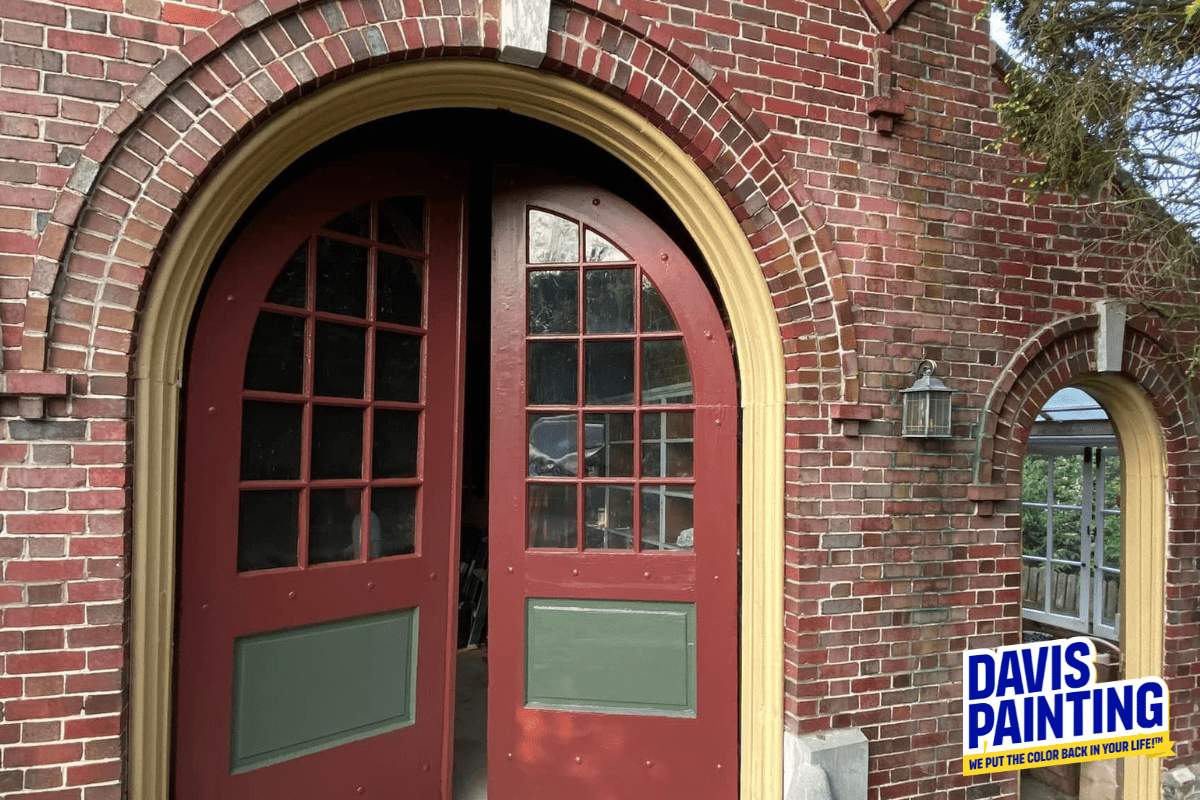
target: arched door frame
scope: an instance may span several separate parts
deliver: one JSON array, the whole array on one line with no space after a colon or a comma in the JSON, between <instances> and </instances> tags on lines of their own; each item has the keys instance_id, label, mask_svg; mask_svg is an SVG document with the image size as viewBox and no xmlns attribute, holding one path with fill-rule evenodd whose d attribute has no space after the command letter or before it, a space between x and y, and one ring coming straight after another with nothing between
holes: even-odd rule
<instances>
[{"instance_id":1,"label":"arched door frame","mask_svg":"<svg viewBox=\"0 0 1200 800\"><path fill-rule=\"evenodd\" d=\"M1161 424L1146 394L1133 381L1113 373L1097 373L1081 377L1069 384L1087 391L1102 405L1116 430L1122 461L1122 588L1120 637L1124 678L1163 677L1164 645L1166 544L1166 451ZM1140 757L1126 757L1122 796L1128 800L1149 800L1160 796L1159 761Z\"/></svg>"},{"instance_id":2,"label":"arched door frame","mask_svg":"<svg viewBox=\"0 0 1200 800\"><path fill-rule=\"evenodd\" d=\"M356 126L394 114L432 108L502 108L547 122L586 138L624 161L655 189L680 218L709 265L730 318L738 353L743 413L742 486L741 800L776 800L782 793L783 681L783 478L785 382L781 334L768 288L746 237L715 188L693 161L652 124L613 99L561 77L490 62L451 60L385 67L342 80L276 114L217 169L191 203L163 255L149 292L141 331L136 386L129 789L132 800L166 800L170 757L178 441L181 378L188 330L202 283L223 241L253 200L291 163L318 144Z\"/></svg>"}]
</instances>

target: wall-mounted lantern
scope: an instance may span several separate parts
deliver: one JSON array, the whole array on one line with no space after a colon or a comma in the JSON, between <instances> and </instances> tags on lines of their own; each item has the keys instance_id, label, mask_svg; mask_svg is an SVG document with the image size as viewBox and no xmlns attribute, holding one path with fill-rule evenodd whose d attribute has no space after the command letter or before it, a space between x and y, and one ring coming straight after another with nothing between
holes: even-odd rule
<instances>
[{"instance_id":1,"label":"wall-mounted lantern","mask_svg":"<svg viewBox=\"0 0 1200 800\"><path fill-rule=\"evenodd\" d=\"M902 436L908 438L949 438L951 434L951 395L953 391L934 375L936 363L930 360L924 360L919 363L917 370L919 377L911 387L903 390L903 423Z\"/></svg>"}]
</instances>

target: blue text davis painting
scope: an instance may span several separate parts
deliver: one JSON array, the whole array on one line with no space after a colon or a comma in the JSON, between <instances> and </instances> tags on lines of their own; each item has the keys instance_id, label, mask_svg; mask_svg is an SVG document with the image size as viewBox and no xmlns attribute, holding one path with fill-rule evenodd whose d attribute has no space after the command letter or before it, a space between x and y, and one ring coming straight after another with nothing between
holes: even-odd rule
<instances>
[{"instance_id":1,"label":"blue text davis painting","mask_svg":"<svg viewBox=\"0 0 1200 800\"><path fill-rule=\"evenodd\" d=\"M964 713L963 772L967 775L1135 755L1162 757L1172 755L1168 732L1168 696L1163 679L1155 677L1100 683L1096 682L1095 645L1085 637L999 648L995 650L972 650L964 652Z\"/></svg>"}]
</instances>

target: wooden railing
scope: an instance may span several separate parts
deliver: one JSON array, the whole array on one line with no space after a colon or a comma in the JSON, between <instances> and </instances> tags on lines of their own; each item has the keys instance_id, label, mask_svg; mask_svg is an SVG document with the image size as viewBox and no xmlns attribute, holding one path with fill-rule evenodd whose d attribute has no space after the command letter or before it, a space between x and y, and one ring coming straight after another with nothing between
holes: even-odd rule
<instances>
[{"instance_id":1,"label":"wooden railing","mask_svg":"<svg viewBox=\"0 0 1200 800\"><path fill-rule=\"evenodd\" d=\"M1048 588L1051 598L1050 609L1053 613L1071 616L1079 616L1079 593L1080 575L1076 573L1062 572L1051 572L1050 581L1046 580L1046 572L1043 565L1026 563L1023 567L1022 584L1022 604L1040 610L1044 609L1044 599ZM1115 619L1119 609L1120 594L1118 581L1104 581L1102 596L1102 613L1099 619ZM1085 591L1092 591L1085 578Z\"/></svg>"}]
</instances>

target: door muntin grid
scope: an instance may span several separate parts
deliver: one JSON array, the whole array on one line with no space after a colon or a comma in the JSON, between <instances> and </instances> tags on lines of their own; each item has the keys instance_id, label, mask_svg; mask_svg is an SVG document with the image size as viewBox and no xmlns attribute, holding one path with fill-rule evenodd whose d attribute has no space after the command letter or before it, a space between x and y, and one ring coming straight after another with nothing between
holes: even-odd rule
<instances>
[{"instance_id":1,"label":"door muntin grid","mask_svg":"<svg viewBox=\"0 0 1200 800\"><path fill-rule=\"evenodd\" d=\"M247 573L418 554L425 396L425 341L428 331L426 203L421 196L405 196L365 203L332 219L304 241L282 266L262 304L247 351L242 391L241 470L239 477L238 572Z\"/></svg>"},{"instance_id":2,"label":"door muntin grid","mask_svg":"<svg viewBox=\"0 0 1200 800\"><path fill-rule=\"evenodd\" d=\"M657 287L639 264L609 237L573 219L531 206L526 212L526 430L529 453L526 497L527 549L663 553L691 551L694 545L693 385L684 338Z\"/></svg>"}]
</instances>

